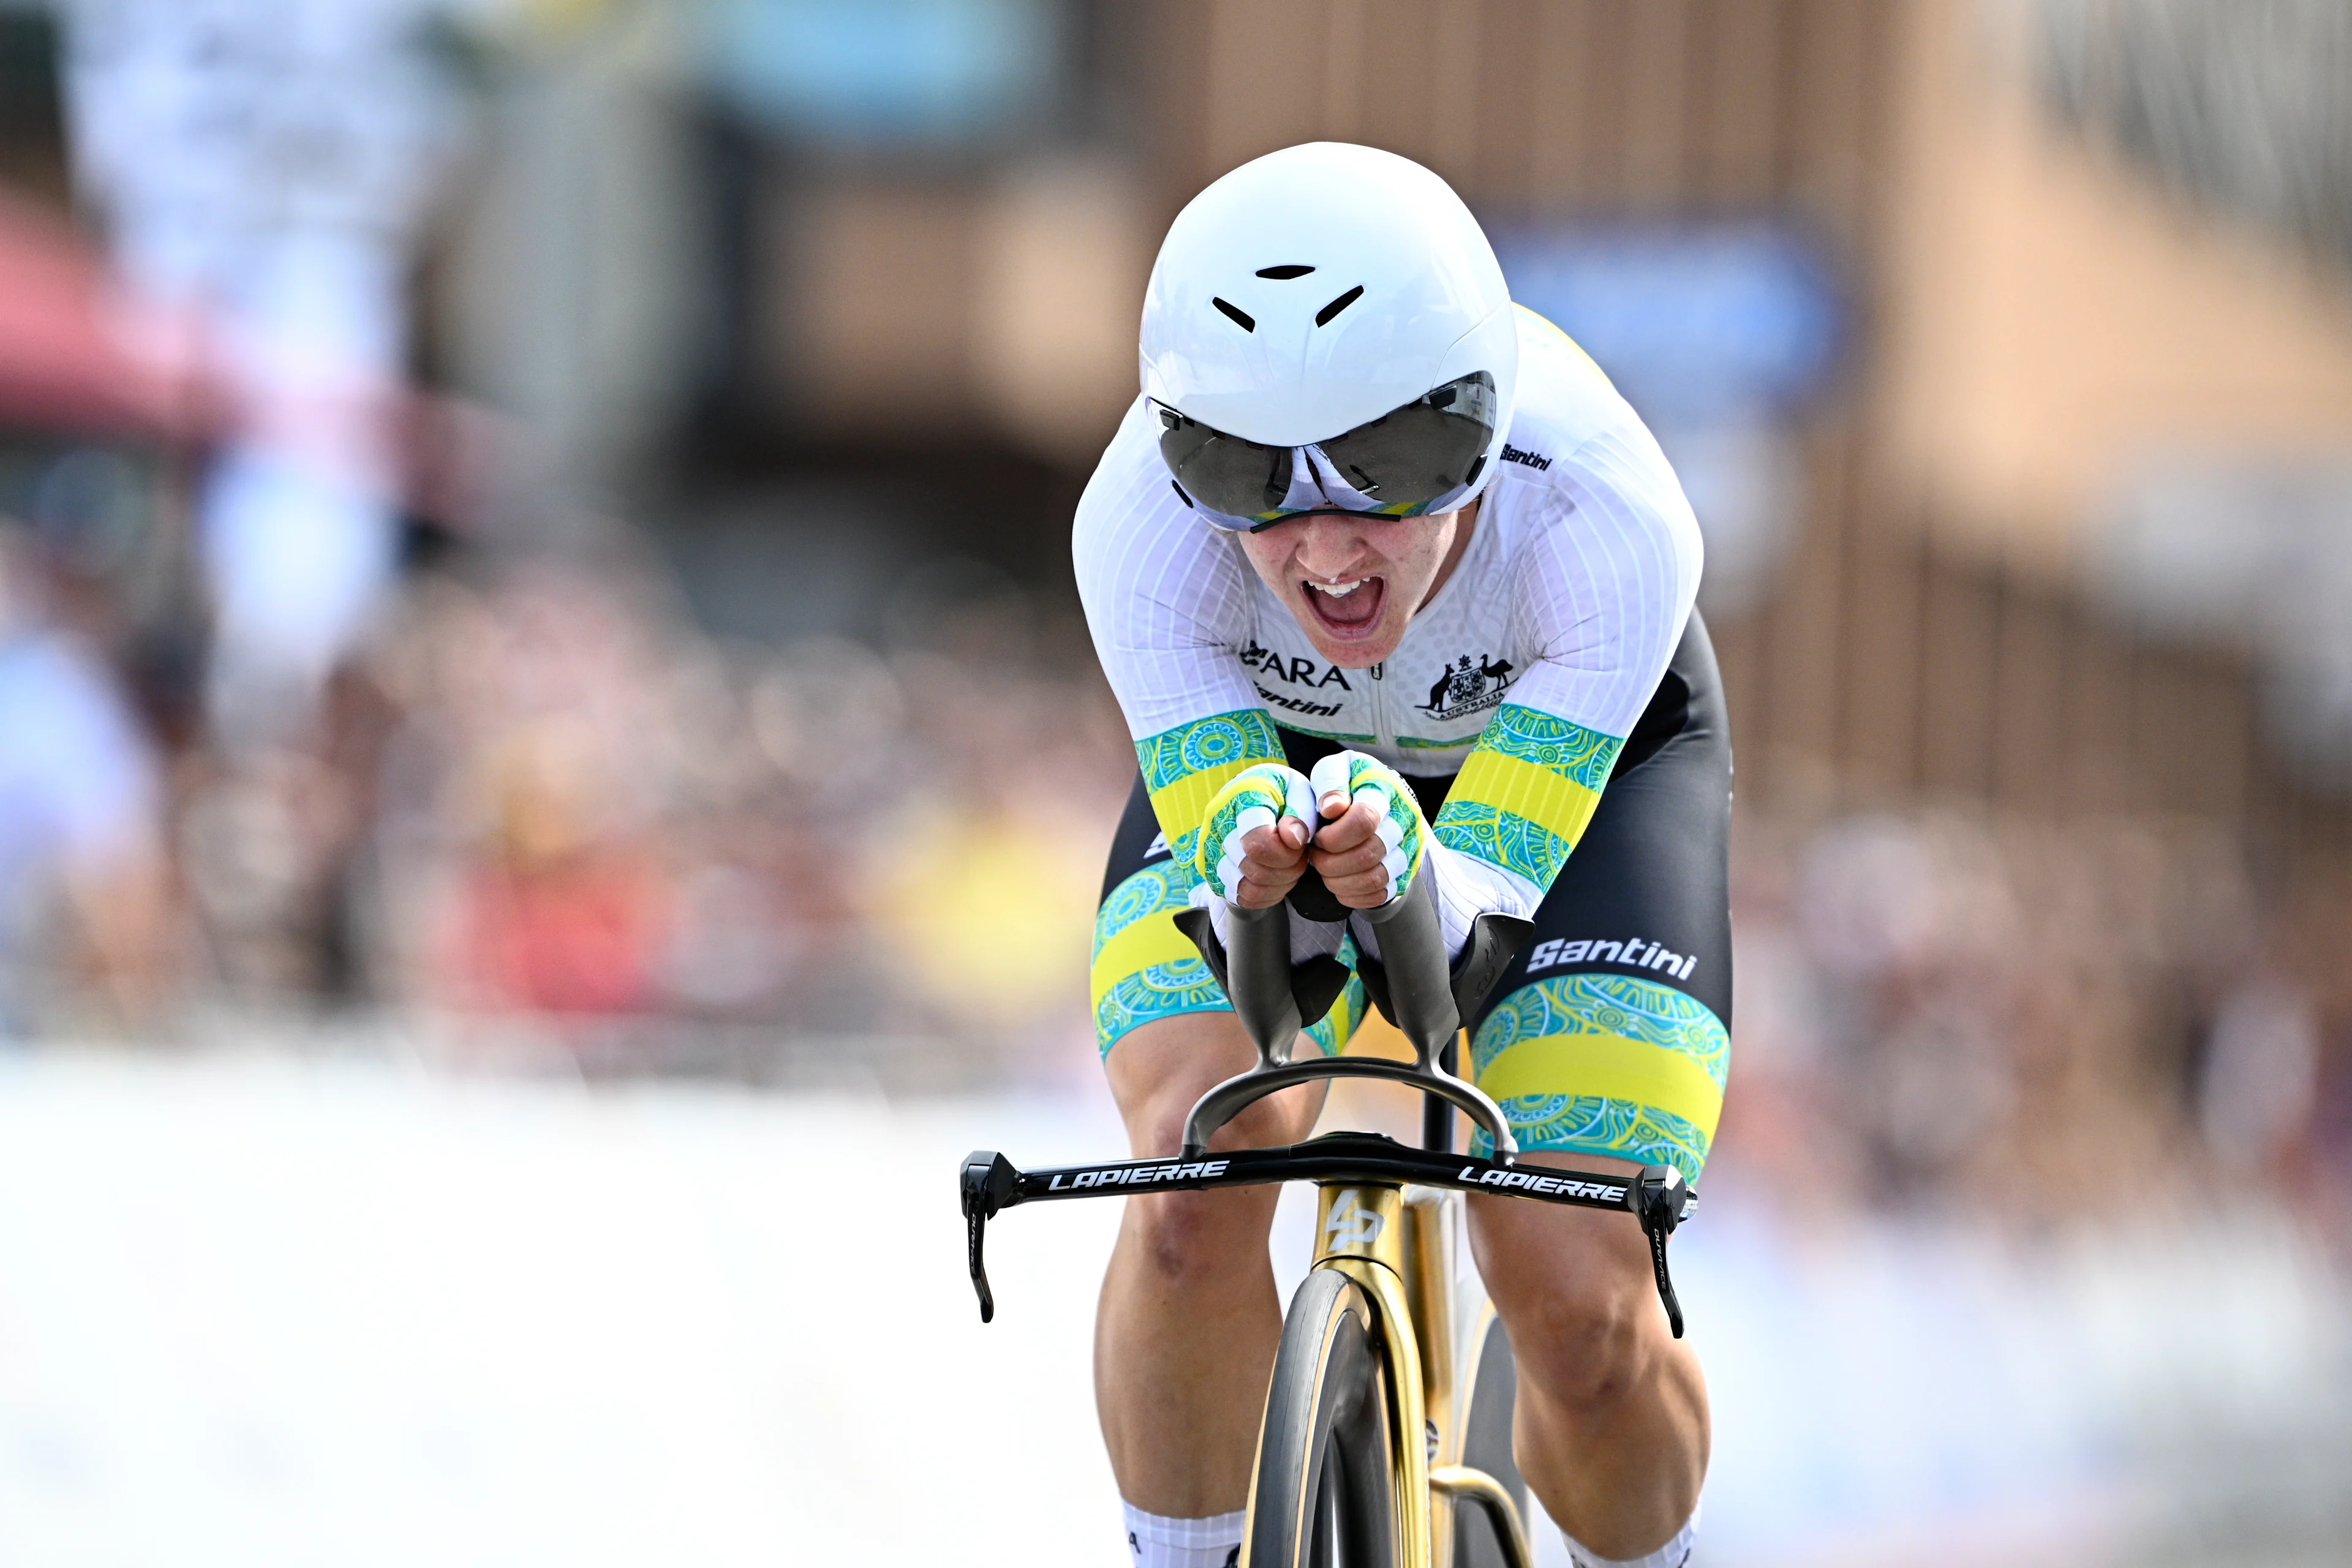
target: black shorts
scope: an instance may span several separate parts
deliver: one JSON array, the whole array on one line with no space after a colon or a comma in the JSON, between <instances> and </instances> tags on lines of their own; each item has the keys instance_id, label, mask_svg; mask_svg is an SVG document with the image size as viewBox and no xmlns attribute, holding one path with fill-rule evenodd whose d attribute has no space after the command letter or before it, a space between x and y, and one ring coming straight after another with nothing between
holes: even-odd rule
<instances>
[{"instance_id":1,"label":"black shorts","mask_svg":"<svg viewBox=\"0 0 2352 1568\"><path fill-rule=\"evenodd\" d=\"M1732 761L1720 677L1703 621L1694 611L1683 641L1616 761L1591 820L1535 914L1533 934L1469 1023L1470 1076L1502 1105L1523 1148L1565 1150L1675 1164L1696 1184L1717 1124L1727 1066L1732 975L1727 872ZM1129 1029L1164 1016L1228 1008L1221 989L1172 922L1194 879L1172 864L1139 775L1114 837L1096 931L1093 991L1097 1037L1106 1054ZM1343 1049L1366 1007L1360 984L1351 982L1330 1013L1307 1031L1327 1052ZM1286 762L1304 773L1339 743L1283 729ZM1434 820L1454 777L1411 777L1425 815Z\"/></svg>"}]
</instances>

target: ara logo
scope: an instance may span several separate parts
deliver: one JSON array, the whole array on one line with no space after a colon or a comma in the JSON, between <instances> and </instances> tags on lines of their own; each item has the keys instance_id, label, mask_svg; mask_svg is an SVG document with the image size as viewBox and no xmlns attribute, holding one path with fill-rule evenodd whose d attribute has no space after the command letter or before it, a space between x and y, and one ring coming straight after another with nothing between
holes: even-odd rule
<instances>
[{"instance_id":1,"label":"ara logo","mask_svg":"<svg viewBox=\"0 0 2352 1568\"><path fill-rule=\"evenodd\" d=\"M1326 1251L1347 1247L1368 1247L1377 1240L1384 1226L1384 1217L1377 1212L1359 1205L1354 1190L1343 1190L1326 1218L1323 1232Z\"/></svg>"},{"instance_id":2,"label":"ara logo","mask_svg":"<svg viewBox=\"0 0 2352 1568\"><path fill-rule=\"evenodd\" d=\"M1449 721L1484 710L1501 703L1515 667L1507 661L1490 660L1482 653L1475 663L1467 653L1442 669L1430 689L1427 701L1416 706L1435 720Z\"/></svg>"},{"instance_id":3,"label":"ara logo","mask_svg":"<svg viewBox=\"0 0 2352 1568\"><path fill-rule=\"evenodd\" d=\"M1261 646L1253 638L1240 656L1242 663L1268 679L1317 689L1336 685L1342 691L1353 691L1345 673L1338 666L1325 667L1306 657L1287 657Z\"/></svg>"}]
</instances>

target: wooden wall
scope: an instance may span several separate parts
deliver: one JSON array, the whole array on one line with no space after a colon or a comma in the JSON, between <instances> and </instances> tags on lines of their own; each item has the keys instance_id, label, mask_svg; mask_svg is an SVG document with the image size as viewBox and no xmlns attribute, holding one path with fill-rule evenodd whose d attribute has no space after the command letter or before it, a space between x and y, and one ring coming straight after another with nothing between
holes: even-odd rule
<instances>
[{"instance_id":1,"label":"wooden wall","mask_svg":"<svg viewBox=\"0 0 2352 1568\"><path fill-rule=\"evenodd\" d=\"M1430 164L1483 211L1676 211L1795 206L1853 239L1868 228L1872 160L1896 16L1893 8L1866 0L1206 0L1159 9L1143 56L1157 90L1155 147L1172 191L1188 192L1246 158L1298 141L1325 137L1377 143Z\"/></svg>"},{"instance_id":2,"label":"wooden wall","mask_svg":"<svg viewBox=\"0 0 2352 1568\"><path fill-rule=\"evenodd\" d=\"M1227 168L1273 148L1319 136L1369 142L1428 163L1483 213L1508 216L1780 214L1813 232L1851 285L1857 348L1841 390L1803 431L1806 519L1769 599L1751 614L1713 622L1732 700L1743 799L1800 815L1874 804L1944 800L2042 816L2121 813L2224 821L2276 847L2280 863L2347 855L2346 811L2299 791L2263 745L2251 671L2228 657L2146 646L2065 587L2024 578L1938 536L1936 521L1887 470L1869 439L1876 266L1888 182L1905 176L1895 92L1916 7L1885 0L1202 0L1153 8L1134 51L1154 118L1150 141L1164 213Z\"/></svg>"}]
</instances>

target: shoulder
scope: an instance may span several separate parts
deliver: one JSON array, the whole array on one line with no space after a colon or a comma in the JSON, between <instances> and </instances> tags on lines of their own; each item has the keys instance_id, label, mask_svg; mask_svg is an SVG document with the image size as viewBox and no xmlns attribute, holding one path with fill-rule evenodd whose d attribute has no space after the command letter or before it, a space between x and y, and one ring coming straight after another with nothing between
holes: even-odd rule
<instances>
[{"instance_id":1,"label":"shoulder","mask_svg":"<svg viewBox=\"0 0 2352 1568\"><path fill-rule=\"evenodd\" d=\"M1673 483L1672 471L1643 420L1583 350L1557 327L1523 307L1514 307L1519 321L1521 354L1517 395L1504 457L1506 477L1549 479L1555 484L1583 469L1612 467L1603 455L1612 452L1629 454L1642 479Z\"/></svg>"},{"instance_id":2,"label":"shoulder","mask_svg":"<svg viewBox=\"0 0 2352 1568\"><path fill-rule=\"evenodd\" d=\"M1171 489L1150 433L1148 405L1139 395L1127 411L1084 489L1076 514L1073 547L1082 551L1103 537L1164 510L1181 511L1181 504Z\"/></svg>"},{"instance_id":3,"label":"shoulder","mask_svg":"<svg viewBox=\"0 0 2352 1568\"><path fill-rule=\"evenodd\" d=\"M1076 587L1098 649L1118 647L1144 650L1230 643L1237 649L1248 627L1251 574L1234 538L1206 524L1175 489L1159 453L1147 408L1139 397L1110 443L1079 501L1071 548Z\"/></svg>"},{"instance_id":4,"label":"shoulder","mask_svg":"<svg viewBox=\"0 0 2352 1568\"><path fill-rule=\"evenodd\" d=\"M1139 395L1128 407L1088 481L1079 503L1078 521L1081 528L1131 508L1159 490L1172 510L1182 510L1160 456L1147 401Z\"/></svg>"},{"instance_id":5,"label":"shoulder","mask_svg":"<svg viewBox=\"0 0 2352 1568\"><path fill-rule=\"evenodd\" d=\"M1200 521L1174 486L1160 456L1147 405L1139 396L1128 411L1085 489L1076 512L1072 538L1073 558L1083 594L1146 574L1163 577L1171 566L1180 566L1185 577L1214 577L1234 568L1236 552L1228 541Z\"/></svg>"},{"instance_id":6,"label":"shoulder","mask_svg":"<svg viewBox=\"0 0 2352 1568\"><path fill-rule=\"evenodd\" d=\"M1637 536L1680 568L1673 574L1696 580L1702 556L1697 522L1668 461L1646 426L1590 357L1563 332L1533 312L1517 307L1521 353L1517 394L1496 484L1498 518L1522 543L1564 543L1564 536Z\"/></svg>"},{"instance_id":7,"label":"shoulder","mask_svg":"<svg viewBox=\"0 0 2352 1568\"><path fill-rule=\"evenodd\" d=\"M1526 437L1528 446L1545 447L1547 456L1570 451L1595 434L1640 419L1593 360L1560 329L1524 306L1513 306L1517 323L1520 358L1511 437Z\"/></svg>"}]
</instances>

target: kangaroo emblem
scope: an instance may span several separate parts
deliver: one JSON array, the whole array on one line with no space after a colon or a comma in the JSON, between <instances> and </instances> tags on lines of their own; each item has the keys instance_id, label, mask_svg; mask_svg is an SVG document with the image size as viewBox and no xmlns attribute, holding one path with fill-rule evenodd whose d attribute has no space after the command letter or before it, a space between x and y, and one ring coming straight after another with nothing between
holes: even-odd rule
<instances>
[{"instance_id":1,"label":"kangaroo emblem","mask_svg":"<svg viewBox=\"0 0 2352 1568\"><path fill-rule=\"evenodd\" d=\"M1499 704L1515 667L1507 660L1493 659L1481 653L1475 662L1466 654L1443 668L1430 689L1428 700L1418 707L1436 720L1448 720Z\"/></svg>"}]
</instances>

